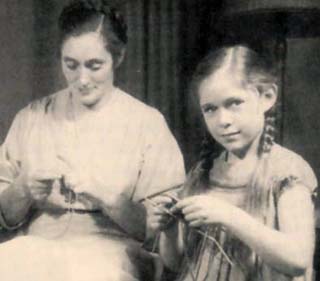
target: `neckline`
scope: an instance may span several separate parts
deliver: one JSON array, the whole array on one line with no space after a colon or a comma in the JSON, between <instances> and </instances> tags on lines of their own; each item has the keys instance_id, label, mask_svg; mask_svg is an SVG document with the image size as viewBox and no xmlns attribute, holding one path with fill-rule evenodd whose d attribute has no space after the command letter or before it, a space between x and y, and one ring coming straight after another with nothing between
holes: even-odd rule
<instances>
[{"instance_id":1,"label":"neckline","mask_svg":"<svg viewBox=\"0 0 320 281\"><path fill-rule=\"evenodd\" d=\"M115 87L114 87L111 94L110 95L109 100L105 104L100 107L102 108L95 109L89 110L91 109L86 109L77 103L74 97L74 95L70 89L68 89L67 96L67 107L69 107L68 114L70 118L75 120L74 121L79 118L87 116L97 116L109 109L115 102L116 101L118 96L119 96L119 88ZM69 115L71 112L71 116Z\"/></svg>"},{"instance_id":2,"label":"neckline","mask_svg":"<svg viewBox=\"0 0 320 281\"><path fill-rule=\"evenodd\" d=\"M247 188L248 184L235 185L229 184L225 182L220 181L213 178L210 178L209 182L210 186L214 187L214 189L222 189L228 191L236 191L245 190Z\"/></svg>"}]
</instances>

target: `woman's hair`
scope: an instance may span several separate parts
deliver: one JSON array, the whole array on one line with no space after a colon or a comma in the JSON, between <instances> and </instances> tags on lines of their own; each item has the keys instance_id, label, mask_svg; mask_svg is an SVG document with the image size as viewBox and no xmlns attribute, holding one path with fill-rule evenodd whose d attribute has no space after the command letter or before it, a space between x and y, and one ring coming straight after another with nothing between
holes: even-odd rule
<instances>
[{"instance_id":1,"label":"woman's hair","mask_svg":"<svg viewBox=\"0 0 320 281\"><path fill-rule=\"evenodd\" d=\"M194 74L191 86L191 90L198 95L199 87L202 81L219 70L226 70L241 83L244 87L254 87L260 94L263 93L272 87L276 90L277 78L277 73L271 62L253 50L245 46L239 45L228 47L224 47L209 53L198 65ZM246 205L247 210L253 215L263 220L265 219L267 205L268 179L269 181L268 170L268 156L274 141L275 128L274 124L275 118L275 112L274 107L265 113L264 130L260 141L258 153L259 155L259 162L253 175L250 184ZM201 157L199 166L194 171L194 175L190 177L190 184L198 187L193 192L200 192L209 184L209 171L213 168L214 160L222 153L223 147L215 141L207 131L203 142Z\"/></svg>"},{"instance_id":2,"label":"woman's hair","mask_svg":"<svg viewBox=\"0 0 320 281\"><path fill-rule=\"evenodd\" d=\"M108 4L107 1L101 0L77 0L72 2L64 8L60 15L58 24L60 34L59 39L60 51L63 44L70 36L78 36L90 32L99 32L105 42L105 48L111 54L113 61L113 68L117 67L121 62L123 57L127 41L127 27L123 18L119 12Z\"/></svg>"}]
</instances>

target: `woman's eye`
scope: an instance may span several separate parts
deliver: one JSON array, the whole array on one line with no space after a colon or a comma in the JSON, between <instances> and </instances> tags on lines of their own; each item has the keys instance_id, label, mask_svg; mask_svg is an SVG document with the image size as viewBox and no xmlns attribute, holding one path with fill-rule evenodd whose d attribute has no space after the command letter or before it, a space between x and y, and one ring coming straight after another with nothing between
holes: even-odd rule
<instances>
[{"instance_id":1,"label":"woman's eye","mask_svg":"<svg viewBox=\"0 0 320 281\"><path fill-rule=\"evenodd\" d=\"M94 71L96 71L100 69L101 68L101 64L100 63L96 63L91 65L90 64L89 68Z\"/></svg>"},{"instance_id":2,"label":"woman's eye","mask_svg":"<svg viewBox=\"0 0 320 281\"><path fill-rule=\"evenodd\" d=\"M85 66L92 71L96 71L100 70L104 62L100 60L91 60L87 62L86 61Z\"/></svg>"},{"instance_id":3,"label":"woman's eye","mask_svg":"<svg viewBox=\"0 0 320 281\"><path fill-rule=\"evenodd\" d=\"M66 65L68 69L72 70L76 70L77 66L78 68L78 63L74 62L66 62Z\"/></svg>"}]
</instances>

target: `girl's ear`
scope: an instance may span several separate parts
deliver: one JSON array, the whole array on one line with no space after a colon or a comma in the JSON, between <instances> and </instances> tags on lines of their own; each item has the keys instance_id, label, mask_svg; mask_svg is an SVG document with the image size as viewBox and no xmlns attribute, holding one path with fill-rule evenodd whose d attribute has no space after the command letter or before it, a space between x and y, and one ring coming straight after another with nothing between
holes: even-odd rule
<instances>
[{"instance_id":1,"label":"girl's ear","mask_svg":"<svg viewBox=\"0 0 320 281\"><path fill-rule=\"evenodd\" d=\"M276 84L272 84L269 88L262 93L260 95L261 100L262 104L262 108L264 112L266 112L272 108L275 104L277 99L278 92L278 88Z\"/></svg>"}]
</instances>

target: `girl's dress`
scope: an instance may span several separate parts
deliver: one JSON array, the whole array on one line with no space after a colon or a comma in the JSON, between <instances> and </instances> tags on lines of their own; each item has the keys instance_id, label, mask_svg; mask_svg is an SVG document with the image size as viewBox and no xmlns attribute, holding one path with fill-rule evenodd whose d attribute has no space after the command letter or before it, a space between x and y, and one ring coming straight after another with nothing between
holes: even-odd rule
<instances>
[{"instance_id":1,"label":"girl's dress","mask_svg":"<svg viewBox=\"0 0 320 281\"><path fill-rule=\"evenodd\" d=\"M182 271L177 280L192 281L266 281L297 280L312 281L312 264L309 268L304 276L294 278L281 273L267 264L260 261L255 257L250 249L234 236L224 227L217 225L201 231L209 236L200 235L193 230L187 229L184 225L185 233L185 255ZM279 229L278 220L278 211L277 206L280 197L285 191L293 186L297 181L305 186L312 194L317 185L317 180L310 166L298 155L276 144L272 148L269 158L270 170L268 197L268 202L266 224L275 229ZM246 196L246 190L248 181L245 177L237 179L233 177L234 169L220 156L215 160L213 168L210 172L209 181L209 187L205 192L226 200L243 209ZM188 187L184 191L184 196L188 196L199 193L192 186ZM199 174L200 164L189 174L189 179ZM215 238L228 256L227 258L221 252L215 242L209 237ZM232 262L232 266L229 262L228 258ZM242 251L238 251L241 247Z\"/></svg>"},{"instance_id":2,"label":"girl's dress","mask_svg":"<svg viewBox=\"0 0 320 281\"><path fill-rule=\"evenodd\" d=\"M184 181L184 166L182 156L175 140L170 132L162 115L156 110L144 104L118 89L113 92L110 100L99 112L81 115L76 107L71 94L67 89L34 102L19 112L16 117L1 150L0 167L0 192L7 188L23 168L33 171L39 170L70 171L80 177L86 177L92 184L86 191L104 201L110 197L124 196L135 202L140 202L147 196L163 191L180 184ZM72 281L87 280L97 281L108 280L112 281L121 280L152 280L154 261L152 256L142 248L142 244L131 237L106 215L87 202L77 200L72 206L72 210L62 189L60 181L55 181L51 194L46 202L35 207L15 238L0 244L0 279L4 281L30 280L34 281L47 280L53 281L64 280ZM126 217L130 221L130 212Z\"/></svg>"}]
</instances>

